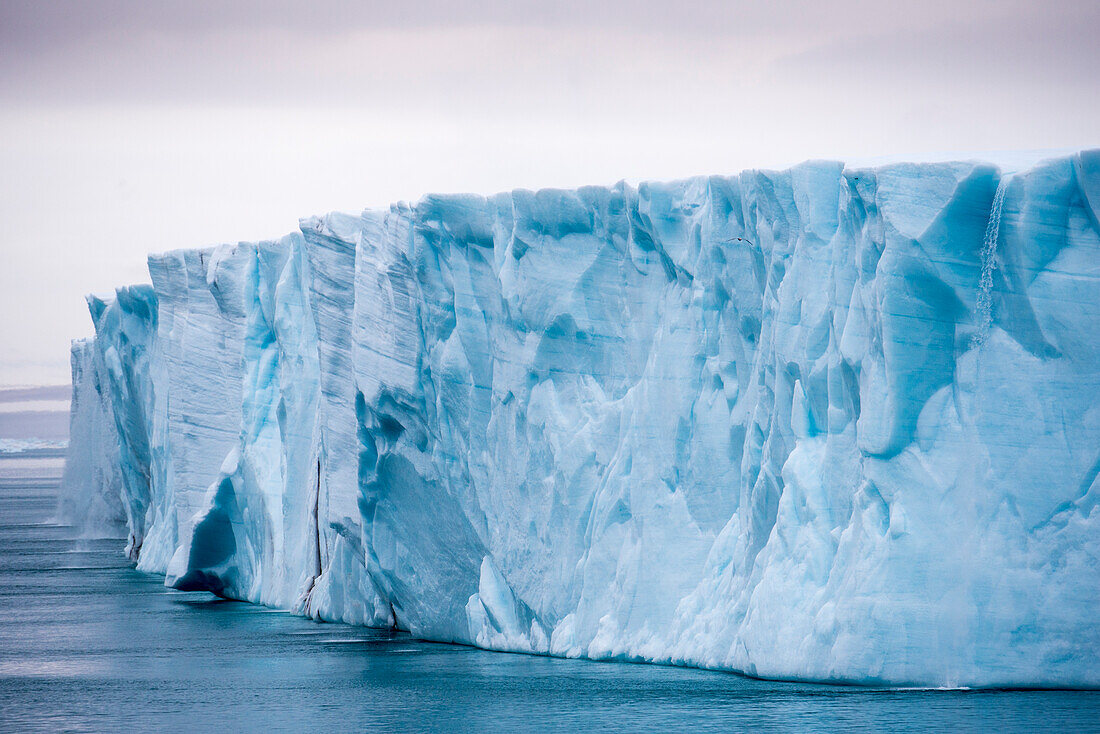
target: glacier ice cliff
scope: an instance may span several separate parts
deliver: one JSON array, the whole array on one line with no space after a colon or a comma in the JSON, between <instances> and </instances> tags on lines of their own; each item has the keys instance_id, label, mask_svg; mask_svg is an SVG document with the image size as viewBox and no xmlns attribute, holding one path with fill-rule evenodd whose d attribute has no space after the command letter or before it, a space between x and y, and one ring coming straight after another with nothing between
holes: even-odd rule
<instances>
[{"instance_id":1,"label":"glacier ice cliff","mask_svg":"<svg viewBox=\"0 0 1100 734\"><path fill-rule=\"evenodd\" d=\"M70 513L123 524L137 568L165 574L168 585L286 608L321 619L402 628L419 637L511 651L695 665L776 678L945 686L1099 686L1100 663L1100 151L1089 151L1009 174L984 163L902 164L857 170L829 162L672 182L474 196L433 196L380 211L310 218L285 239L150 256L151 286L122 288L114 299L89 299L97 336L74 344L73 432L65 503Z\"/></svg>"}]
</instances>

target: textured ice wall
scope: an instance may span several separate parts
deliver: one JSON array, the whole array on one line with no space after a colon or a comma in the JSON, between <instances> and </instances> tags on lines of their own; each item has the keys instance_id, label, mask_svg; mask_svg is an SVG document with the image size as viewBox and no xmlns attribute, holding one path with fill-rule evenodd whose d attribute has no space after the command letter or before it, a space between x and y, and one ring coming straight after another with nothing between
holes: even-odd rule
<instances>
[{"instance_id":1,"label":"textured ice wall","mask_svg":"<svg viewBox=\"0 0 1100 734\"><path fill-rule=\"evenodd\" d=\"M72 350L73 398L70 428L70 446L63 479L61 516L82 525L88 533L113 530L114 518L124 519L128 535L126 553L132 559L138 559L148 529L149 513L153 501L151 475L154 469L154 423L158 413L164 415L164 405L156 406L152 376L157 318L157 297L148 285L119 288L111 301L89 295L87 302L96 333L95 339L74 342Z\"/></svg>"},{"instance_id":2,"label":"textured ice wall","mask_svg":"<svg viewBox=\"0 0 1100 734\"><path fill-rule=\"evenodd\" d=\"M124 471L150 454L146 485L125 491L145 498L138 566L167 573L169 583L359 623L398 626L420 636L507 650L694 664L774 677L944 685L1098 685L1100 572L1100 297L1100 154L1090 151L1008 176L983 163L899 165L854 171L832 162L659 184L425 198L415 206L303 220L300 233L272 243L173 253L149 259L158 307L144 317L143 357L120 360L137 391L111 390L110 411L148 432L117 431ZM129 343L108 319L95 344Z\"/></svg>"},{"instance_id":3,"label":"textured ice wall","mask_svg":"<svg viewBox=\"0 0 1100 734\"><path fill-rule=\"evenodd\" d=\"M106 371L93 339L83 339L72 342L71 361L73 387L70 418L70 434L74 438L66 459L58 515L59 521L79 528L84 534L109 537L126 532L127 526L122 504L123 496L122 464L119 453L121 445L115 426L109 391L105 386Z\"/></svg>"}]
</instances>

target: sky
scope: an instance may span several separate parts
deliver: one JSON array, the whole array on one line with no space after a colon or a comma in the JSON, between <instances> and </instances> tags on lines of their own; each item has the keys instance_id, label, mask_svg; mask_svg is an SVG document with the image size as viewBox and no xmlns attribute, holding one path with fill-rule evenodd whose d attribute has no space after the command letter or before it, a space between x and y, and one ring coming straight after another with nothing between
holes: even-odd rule
<instances>
[{"instance_id":1,"label":"sky","mask_svg":"<svg viewBox=\"0 0 1100 734\"><path fill-rule=\"evenodd\" d=\"M430 2L74 0L3 0L0 17L0 386L67 383L69 339L93 333L82 295L148 280L144 260L150 252L280 236L296 228L299 217L335 210L356 211L437 192L489 193L516 188L565 187L785 167L813 157L863 162L894 158L994 157L1004 151L1048 151L1100 146L1100 4L1094 0L925 0L921 2L648 0Z\"/></svg>"}]
</instances>

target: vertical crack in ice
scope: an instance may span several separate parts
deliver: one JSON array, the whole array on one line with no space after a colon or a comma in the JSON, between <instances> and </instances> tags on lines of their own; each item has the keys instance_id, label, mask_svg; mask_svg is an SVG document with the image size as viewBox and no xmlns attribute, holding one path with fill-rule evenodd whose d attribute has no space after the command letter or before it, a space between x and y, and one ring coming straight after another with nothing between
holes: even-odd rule
<instances>
[{"instance_id":1,"label":"vertical crack in ice","mask_svg":"<svg viewBox=\"0 0 1100 734\"><path fill-rule=\"evenodd\" d=\"M306 589L301 598L301 604L305 614L312 617L312 596L318 580L322 574L321 547L319 523L319 505L321 474L321 460L317 459L315 479L316 483L313 495L312 527L314 538L314 571Z\"/></svg>"},{"instance_id":2,"label":"vertical crack in ice","mask_svg":"<svg viewBox=\"0 0 1100 734\"><path fill-rule=\"evenodd\" d=\"M992 322L992 297L993 277L996 266L996 258L1005 193L1011 176L1005 176L1000 179L994 196L984 237L981 255L981 272L976 306L977 316L977 329L971 341L971 348L979 347L984 343Z\"/></svg>"},{"instance_id":3,"label":"vertical crack in ice","mask_svg":"<svg viewBox=\"0 0 1100 734\"><path fill-rule=\"evenodd\" d=\"M313 518L312 516L315 546L315 565L314 582L321 575L322 571L320 530L319 513L319 506L321 486L321 462L318 458L316 469L316 491L314 495Z\"/></svg>"}]
</instances>

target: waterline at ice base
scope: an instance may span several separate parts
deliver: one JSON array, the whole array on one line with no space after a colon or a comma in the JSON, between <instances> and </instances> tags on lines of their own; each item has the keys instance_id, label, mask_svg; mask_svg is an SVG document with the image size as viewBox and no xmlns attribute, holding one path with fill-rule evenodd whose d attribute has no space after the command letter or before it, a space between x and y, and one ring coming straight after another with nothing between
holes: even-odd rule
<instances>
[{"instance_id":1,"label":"waterline at ice base","mask_svg":"<svg viewBox=\"0 0 1100 734\"><path fill-rule=\"evenodd\" d=\"M426 198L380 211L309 218L283 239L150 256L151 286L122 287L112 299L89 298L96 337L73 343L73 432L62 510L95 533L124 532L129 557L173 586L279 607L324 620L403 629L418 637L506 651L691 665L772 678L920 686L1100 687L1100 151L1086 151L1009 173L981 162L898 164L860 170L829 162L664 183Z\"/></svg>"}]
</instances>

